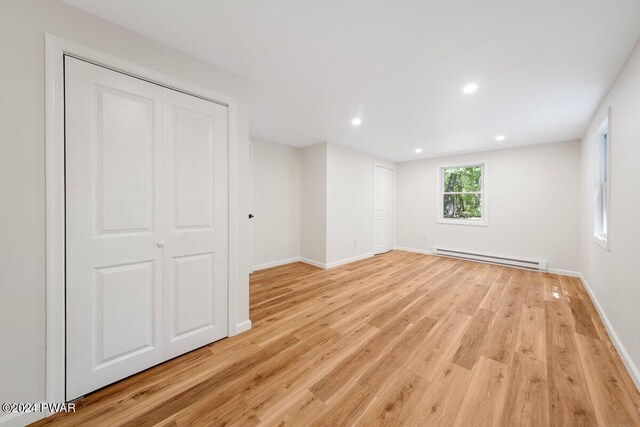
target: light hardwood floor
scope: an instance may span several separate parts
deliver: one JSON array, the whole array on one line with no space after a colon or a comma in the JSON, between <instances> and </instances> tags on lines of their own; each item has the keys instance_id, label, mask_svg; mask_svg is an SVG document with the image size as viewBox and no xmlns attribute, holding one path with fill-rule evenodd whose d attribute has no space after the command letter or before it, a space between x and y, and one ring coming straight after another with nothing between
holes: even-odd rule
<instances>
[{"instance_id":1,"label":"light hardwood floor","mask_svg":"<svg viewBox=\"0 0 640 427\"><path fill-rule=\"evenodd\" d=\"M325 271L300 263L255 272L251 279L251 331L207 346L105 388L80 400L77 413L50 417L39 424L82 425L258 425L334 426L349 425L438 425L563 426L572 425L629 426L640 425L640 396L613 346L585 290L578 279L398 251Z\"/></svg>"}]
</instances>

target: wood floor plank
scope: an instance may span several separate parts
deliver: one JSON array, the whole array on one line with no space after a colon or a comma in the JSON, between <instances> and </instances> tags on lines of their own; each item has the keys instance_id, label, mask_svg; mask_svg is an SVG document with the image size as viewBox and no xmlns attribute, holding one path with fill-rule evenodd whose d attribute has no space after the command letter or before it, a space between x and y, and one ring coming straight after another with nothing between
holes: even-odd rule
<instances>
[{"instance_id":1,"label":"wood floor plank","mask_svg":"<svg viewBox=\"0 0 640 427\"><path fill-rule=\"evenodd\" d=\"M379 388L376 394L377 399L371 407L359 421L357 425L365 427L372 426L393 426L406 425L409 418L418 404L420 398L424 395L429 384L428 381L412 372L407 370L403 370L393 377L390 382L383 387Z\"/></svg>"},{"instance_id":2,"label":"wood floor plank","mask_svg":"<svg viewBox=\"0 0 640 427\"><path fill-rule=\"evenodd\" d=\"M433 381L429 384L415 409L408 419L407 425L432 426L440 426L447 427L452 426L457 415L467 390L472 375L471 372L448 361L436 374Z\"/></svg>"},{"instance_id":3,"label":"wood floor plank","mask_svg":"<svg viewBox=\"0 0 640 427\"><path fill-rule=\"evenodd\" d=\"M578 279L401 251L395 251L328 270L297 263L259 271L251 276L250 314L253 330L213 343L97 391L76 402L77 413L58 414L41 421L36 425L97 426L272 425L454 425L629 425L640 424L640 397L586 291Z\"/></svg>"},{"instance_id":4,"label":"wood floor plank","mask_svg":"<svg viewBox=\"0 0 640 427\"><path fill-rule=\"evenodd\" d=\"M441 288L436 289L433 293L429 295L430 299L428 303L427 313L430 317L439 319L442 318L452 311L458 304L461 299L465 296L466 292L465 286L456 277L452 277L444 282Z\"/></svg>"},{"instance_id":5,"label":"wood floor plank","mask_svg":"<svg viewBox=\"0 0 640 427\"><path fill-rule=\"evenodd\" d=\"M352 388L339 400L333 405L325 410L319 417L310 422L310 426L318 427L335 426L352 425L358 422L368 408L373 402L374 397L373 390L367 389L362 387L358 384L354 384Z\"/></svg>"},{"instance_id":6,"label":"wood floor plank","mask_svg":"<svg viewBox=\"0 0 640 427\"><path fill-rule=\"evenodd\" d=\"M574 321L574 326L576 333L595 338L600 339L600 336L595 327L594 324L585 304L581 298L573 297L568 298L571 311Z\"/></svg>"},{"instance_id":7,"label":"wood floor plank","mask_svg":"<svg viewBox=\"0 0 640 427\"><path fill-rule=\"evenodd\" d=\"M491 359L506 365L511 365L516 348L518 338L521 326L519 322L496 319L490 328L481 351L481 354Z\"/></svg>"},{"instance_id":8,"label":"wood floor plank","mask_svg":"<svg viewBox=\"0 0 640 427\"><path fill-rule=\"evenodd\" d=\"M525 356L529 356L546 363L546 337L545 314L545 309L534 306L525 306L522 310L520 325L520 331L516 346L516 350Z\"/></svg>"},{"instance_id":9,"label":"wood floor plank","mask_svg":"<svg viewBox=\"0 0 640 427\"><path fill-rule=\"evenodd\" d=\"M199 405L188 411L183 411L173 418L178 426L208 425L229 426L255 426L259 424L259 420L242 398L237 397L222 404L213 410L210 410L209 404Z\"/></svg>"},{"instance_id":10,"label":"wood floor plank","mask_svg":"<svg viewBox=\"0 0 640 427\"><path fill-rule=\"evenodd\" d=\"M271 425L281 427L291 426L293 427L310 424L326 411L327 408L323 401L308 390L303 390L298 396L291 399L289 405L285 407L283 411L265 415L261 423L263 425Z\"/></svg>"},{"instance_id":11,"label":"wood floor plank","mask_svg":"<svg viewBox=\"0 0 640 427\"><path fill-rule=\"evenodd\" d=\"M433 327L436 323L435 319L425 317L405 334L401 338L387 354L371 365L363 374L358 381L362 387L374 390L378 389L383 382L390 376L395 375L396 371L401 369L408 360L412 356L418 345L422 343Z\"/></svg>"},{"instance_id":12,"label":"wood floor plank","mask_svg":"<svg viewBox=\"0 0 640 427\"><path fill-rule=\"evenodd\" d=\"M544 304L545 294L544 288L542 284L542 277L537 273L532 272L528 272L526 281L527 285L525 289L525 293L524 304L528 306L535 306L540 308L544 308Z\"/></svg>"},{"instance_id":13,"label":"wood floor plank","mask_svg":"<svg viewBox=\"0 0 640 427\"><path fill-rule=\"evenodd\" d=\"M479 357L480 352L495 316L494 313L483 309L479 309L469 322L467 327L462 337L460 338L459 343L451 360L458 365L469 370L473 369Z\"/></svg>"},{"instance_id":14,"label":"wood floor plank","mask_svg":"<svg viewBox=\"0 0 640 427\"><path fill-rule=\"evenodd\" d=\"M368 365L384 355L388 350L391 345L410 325L404 318L399 318L384 329L375 334L370 340L365 343L352 354L346 358L330 372L317 382L310 387L310 391L326 402L340 389L344 387L351 380L358 376Z\"/></svg>"},{"instance_id":15,"label":"wood floor plank","mask_svg":"<svg viewBox=\"0 0 640 427\"><path fill-rule=\"evenodd\" d=\"M560 284L561 289L563 294L568 298L580 298L582 295L582 290L580 285L573 278L566 276L558 276L557 278Z\"/></svg>"},{"instance_id":16,"label":"wood floor plank","mask_svg":"<svg viewBox=\"0 0 640 427\"><path fill-rule=\"evenodd\" d=\"M496 280L487 293L484 298L479 307L492 312L497 313L501 307L503 295L507 288L508 282L508 277L507 279L502 273Z\"/></svg>"},{"instance_id":17,"label":"wood floor plank","mask_svg":"<svg viewBox=\"0 0 640 427\"><path fill-rule=\"evenodd\" d=\"M409 369L426 379L432 381L435 375L445 363L452 349L457 343L471 318L463 313L453 311L433 328L431 334L427 337L419 348L415 355L409 363Z\"/></svg>"},{"instance_id":18,"label":"wood floor plank","mask_svg":"<svg viewBox=\"0 0 640 427\"><path fill-rule=\"evenodd\" d=\"M518 280L519 276L513 275L503 295L502 301L497 313L496 314L496 319L500 319L509 322L518 322L520 317L523 305L525 304L526 298L524 287Z\"/></svg>"},{"instance_id":19,"label":"wood floor plank","mask_svg":"<svg viewBox=\"0 0 640 427\"><path fill-rule=\"evenodd\" d=\"M605 426L640 426L640 414L633 402L632 395L628 393L623 382L619 380L620 374L605 345L601 340L576 333L577 347L584 370L589 392L598 423Z\"/></svg>"},{"instance_id":20,"label":"wood floor plank","mask_svg":"<svg viewBox=\"0 0 640 427\"><path fill-rule=\"evenodd\" d=\"M559 302L545 301L546 339L549 398L550 426L579 425L593 425L597 424L584 375L567 306Z\"/></svg>"},{"instance_id":21,"label":"wood floor plank","mask_svg":"<svg viewBox=\"0 0 640 427\"><path fill-rule=\"evenodd\" d=\"M282 342L277 342L268 347L266 352L257 353L255 358L239 362L234 369L224 370L209 376L202 381L179 394L164 401L158 401L155 405L125 424L129 426L154 424L185 410L188 406L203 404L214 407L234 396L241 390L238 380L239 376L245 378L246 382L242 384L242 388L249 388L260 382L278 373L288 361L296 357L309 348L293 337L288 345L282 346ZM269 356L286 353L286 357L277 358ZM277 366L269 365L269 361L277 361ZM235 383L236 388L230 389L224 388Z\"/></svg>"},{"instance_id":22,"label":"wood floor plank","mask_svg":"<svg viewBox=\"0 0 640 427\"><path fill-rule=\"evenodd\" d=\"M464 297L457 305L455 310L459 311L470 316L474 315L480 304L483 300L490 288L490 287L483 284L474 284L468 287L469 289Z\"/></svg>"},{"instance_id":23,"label":"wood floor plank","mask_svg":"<svg viewBox=\"0 0 640 427\"><path fill-rule=\"evenodd\" d=\"M511 378L510 368L489 358L481 357L470 382L459 412L453 425L462 427L469 426L501 426L507 400L507 395Z\"/></svg>"},{"instance_id":24,"label":"wood floor plank","mask_svg":"<svg viewBox=\"0 0 640 427\"><path fill-rule=\"evenodd\" d=\"M302 392L336 366L342 360L353 352L366 341L373 336L377 329L367 324L362 324L359 328L347 335L341 335L331 342L320 351L308 358L298 361L295 365L289 366L288 370L275 381L260 389L255 389L249 394L244 397L245 400L255 414L261 419L268 417L270 413L281 411L293 397Z\"/></svg>"},{"instance_id":25,"label":"wood floor plank","mask_svg":"<svg viewBox=\"0 0 640 427\"><path fill-rule=\"evenodd\" d=\"M512 375L506 404L500 425L509 426L532 427L549 425L548 388L546 367L545 363L521 353L515 353L512 368Z\"/></svg>"}]
</instances>

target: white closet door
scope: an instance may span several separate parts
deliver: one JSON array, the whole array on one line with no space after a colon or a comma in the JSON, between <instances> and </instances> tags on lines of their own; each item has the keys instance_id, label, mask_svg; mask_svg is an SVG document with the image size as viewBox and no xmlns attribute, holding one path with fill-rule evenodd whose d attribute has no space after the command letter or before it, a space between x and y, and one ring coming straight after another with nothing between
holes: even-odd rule
<instances>
[{"instance_id":1,"label":"white closet door","mask_svg":"<svg viewBox=\"0 0 640 427\"><path fill-rule=\"evenodd\" d=\"M393 170L379 166L374 166L374 245L373 252L376 254L387 252L393 249Z\"/></svg>"},{"instance_id":2,"label":"white closet door","mask_svg":"<svg viewBox=\"0 0 640 427\"><path fill-rule=\"evenodd\" d=\"M228 236L227 209L228 202L227 183L227 108L220 105L170 90L164 91L165 154L165 238L164 255L165 277L165 356L170 358L227 336L227 240Z\"/></svg>"},{"instance_id":3,"label":"white closet door","mask_svg":"<svg viewBox=\"0 0 640 427\"><path fill-rule=\"evenodd\" d=\"M67 282L66 286L67 400L75 398L227 335L228 241L228 120L226 107L181 93L72 58L65 60Z\"/></svg>"},{"instance_id":4,"label":"white closet door","mask_svg":"<svg viewBox=\"0 0 640 427\"><path fill-rule=\"evenodd\" d=\"M72 399L161 362L163 358L163 255L158 243L162 241L164 232L162 170L162 88L67 56L65 61L66 157L66 272L67 399Z\"/></svg>"}]
</instances>

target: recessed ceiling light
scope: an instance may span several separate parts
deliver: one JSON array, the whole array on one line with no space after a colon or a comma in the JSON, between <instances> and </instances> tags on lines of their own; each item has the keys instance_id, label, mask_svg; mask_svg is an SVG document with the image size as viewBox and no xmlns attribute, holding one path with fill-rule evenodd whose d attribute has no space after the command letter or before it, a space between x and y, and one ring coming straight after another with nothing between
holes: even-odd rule
<instances>
[{"instance_id":1,"label":"recessed ceiling light","mask_svg":"<svg viewBox=\"0 0 640 427\"><path fill-rule=\"evenodd\" d=\"M476 83L470 83L465 86L464 87L462 90L464 93L469 94L473 93L477 91L479 87Z\"/></svg>"},{"instance_id":2,"label":"recessed ceiling light","mask_svg":"<svg viewBox=\"0 0 640 427\"><path fill-rule=\"evenodd\" d=\"M352 124L355 126L359 126L362 122L363 121L359 118L357 117L352 120Z\"/></svg>"},{"instance_id":3,"label":"recessed ceiling light","mask_svg":"<svg viewBox=\"0 0 640 427\"><path fill-rule=\"evenodd\" d=\"M415 153L419 153L418 154L422 152L422 148L416 148L415 151Z\"/></svg>"},{"instance_id":4,"label":"recessed ceiling light","mask_svg":"<svg viewBox=\"0 0 640 427\"><path fill-rule=\"evenodd\" d=\"M505 136L503 135L499 135L495 137L496 141L503 141L505 138Z\"/></svg>"}]
</instances>

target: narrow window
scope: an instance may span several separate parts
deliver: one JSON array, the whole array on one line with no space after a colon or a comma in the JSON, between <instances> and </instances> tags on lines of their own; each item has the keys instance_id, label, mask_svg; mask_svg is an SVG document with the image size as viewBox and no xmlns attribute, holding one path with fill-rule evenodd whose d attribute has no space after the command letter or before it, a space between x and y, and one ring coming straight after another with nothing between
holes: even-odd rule
<instances>
[{"instance_id":1,"label":"narrow window","mask_svg":"<svg viewBox=\"0 0 640 427\"><path fill-rule=\"evenodd\" d=\"M595 195L594 200L594 240L606 249L608 249L608 225L609 211L610 189L610 153L611 145L609 127L609 120L607 116L596 132L594 139L594 191Z\"/></svg>"},{"instance_id":2,"label":"narrow window","mask_svg":"<svg viewBox=\"0 0 640 427\"><path fill-rule=\"evenodd\" d=\"M438 222L471 225L486 225L486 190L485 183L486 163L459 166L442 166L438 168L439 176Z\"/></svg>"}]
</instances>

